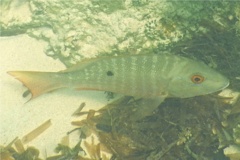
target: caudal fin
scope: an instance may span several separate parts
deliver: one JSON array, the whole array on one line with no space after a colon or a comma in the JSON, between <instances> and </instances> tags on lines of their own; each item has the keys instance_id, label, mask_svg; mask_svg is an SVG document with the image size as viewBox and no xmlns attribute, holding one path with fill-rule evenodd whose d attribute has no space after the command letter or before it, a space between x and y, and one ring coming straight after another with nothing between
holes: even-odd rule
<instances>
[{"instance_id":1,"label":"caudal fin","mask_svg":"<svg viewBox=\"0 0 240 160\"><path fill-rule=\"evenodd\" d=\"M29 89L32 94L31 100L32 99L44 93L63 87L61 82L61 78L57 78L60 77L56 75L59 73L49 72L43 72L25 71L8 71L10 72L6 72L11 75L20 81Z\"/></svg>"}]
</instances>

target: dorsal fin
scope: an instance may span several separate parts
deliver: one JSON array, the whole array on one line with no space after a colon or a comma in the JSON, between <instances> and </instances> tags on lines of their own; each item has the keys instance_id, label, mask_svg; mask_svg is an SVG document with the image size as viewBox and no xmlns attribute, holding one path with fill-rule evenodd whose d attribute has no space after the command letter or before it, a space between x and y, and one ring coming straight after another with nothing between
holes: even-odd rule
<instances>
[{"instance_id":1,"label":"dorsal fin","mask_svg":"<svg viewBox=\"0 0 240 160\"><path fill-rule=\"evenodd\" d=\"M91 63L95 62L99 60L99 58L93 58L89 59L86 59L68 68L64 70L60 71L61 72L68 72L80 70L83 68L84 68L90 64L93 64Z\"/></svg>"},{"instance_id":2,"label":"dorsal fin","mask_svg":"<svg viewBox=\"0 0 240 160\"><path fill-rule=\"evenodd\" d=\"M68 72L80 70L93 63L104 59L110 59L114 57L115 58L127 57L132 56L147 56L145 55L151 56L151 54L136 54L134 55L126 55L110 56L105 56L101 57L89 58L82 61L64 70L60 71L61 72Z\"/></svg>"},{"instance_id":3,"label":"dorsal fin","mask_svg":"<svg viewBox=\"0 0 240 160\"><path fill-rule=\"evenodd\" d=\"M102 57L88 58L83 60L72 66L64 70L60 71L61 72L68 72L80 70L93 63L104 59L109 59L113 57L113 56L104 56ZM119 56L114 56L115 57L121 57Z\"/></svg>"}]
</instances>

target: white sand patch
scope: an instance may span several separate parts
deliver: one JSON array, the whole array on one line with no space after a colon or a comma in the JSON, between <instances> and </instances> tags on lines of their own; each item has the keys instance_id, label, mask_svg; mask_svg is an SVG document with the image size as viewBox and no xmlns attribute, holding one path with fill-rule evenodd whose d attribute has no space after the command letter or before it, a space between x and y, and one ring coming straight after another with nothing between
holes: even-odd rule
<instances>
[{"instance_id":1,"label":"white sand patch","mask_svg":"<svg viewBox=\"0 0 240 160\"><path fill-rule=\"evenodd\" d=\"M4 38L0 38L0 52L1 56L0 61L1 66L0 75L0 85L1 89L0 96L0 139L1 145L6 145L13 140L17 135L20 139L25 135L49 119L51 118L52 126L37 138L30 142L27 146L35 146L43 153L47 152L48 155L52 155L54 149L60 141L62 137L66 135L66 133L74 128L70 123L72 120L76 120L71 115L79 106L83 102L87 103L84 110L94 109L98 109L106 104L105 96L102 92L86 91L77 91L68 89L64 89L45 94L27 103L26 103L30 97L25 98L21 96L27 89L17 80L6 73L8 71L15 70L50 71L57 71L62 70L66 67L59 61L46 56L43 50L46 44L24 35L20 36ZM76 142L71 145L74 145L78 142Z\"/></svg>"}]
</instances>

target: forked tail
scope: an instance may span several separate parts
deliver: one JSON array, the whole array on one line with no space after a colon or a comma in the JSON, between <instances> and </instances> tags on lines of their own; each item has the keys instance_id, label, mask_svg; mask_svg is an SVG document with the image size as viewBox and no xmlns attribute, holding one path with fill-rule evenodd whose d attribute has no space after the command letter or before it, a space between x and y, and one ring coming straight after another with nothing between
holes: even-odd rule
<instances>
[{"instance_id":1,"label":"forked tail","mask_svg":"<svg viewBox=\"0 0 240 160\"><path fill-rule=\"evenodd\" d=\"M59 74L60 73L50 72L43 72L25 71L8 71L10 72L6 72L11 75L20 81L29 89L32 94L31 100L32 99L44 93L60 88L64 87L63 86L62 80Z\"/></svg>"}]
</instances>

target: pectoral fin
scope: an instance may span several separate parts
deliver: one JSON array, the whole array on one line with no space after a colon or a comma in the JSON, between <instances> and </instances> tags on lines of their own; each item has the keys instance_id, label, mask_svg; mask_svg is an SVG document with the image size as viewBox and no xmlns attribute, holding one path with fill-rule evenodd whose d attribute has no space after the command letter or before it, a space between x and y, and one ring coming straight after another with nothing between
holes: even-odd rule
<instances>
[{"instance_id":1,"label":"pectoral fin","mask_svg":"<svg viewBox=\"0 0 240 160\"><path fill-rule=\"evenodd\" d=\"M160 104L164 101L165 98L155 98L153 99L141 99L136 102L136 109L133 113L130 118L131 118L132 121L136 121L141 119L152 114L153 114L154 110L156 110Z\"/></svg>"}]
</instances>

